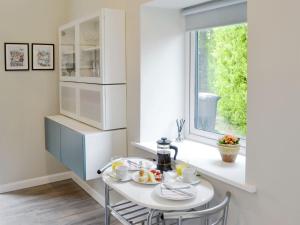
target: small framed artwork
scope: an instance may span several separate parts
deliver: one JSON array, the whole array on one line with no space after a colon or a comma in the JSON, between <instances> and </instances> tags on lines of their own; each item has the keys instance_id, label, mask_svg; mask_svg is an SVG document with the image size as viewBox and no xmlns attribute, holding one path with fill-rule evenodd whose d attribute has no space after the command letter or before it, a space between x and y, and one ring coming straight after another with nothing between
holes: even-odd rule
<instances>
[{"instance_id":1,"label":"small framed artwork","mask_svg":"<svg viewBox=\"0 0 300 225\"><path fill-rule=\"evenodd\" d=\"M54 44L49 44L33 43L32 46L32 70L53 70L55 69L54 62L55 62L54 57Z\"/></svg>"},{"instance_id":2,"label":"small framed artwork","mask_svg":"<svg viewBox=\"0 0 300 225\"><path fill-rule=\"evenodd\" d=\"M27 43L4 43L4 51L5 67L5 71L28 71L29 69L29 44Z\"/></svg>"}]
</instances>

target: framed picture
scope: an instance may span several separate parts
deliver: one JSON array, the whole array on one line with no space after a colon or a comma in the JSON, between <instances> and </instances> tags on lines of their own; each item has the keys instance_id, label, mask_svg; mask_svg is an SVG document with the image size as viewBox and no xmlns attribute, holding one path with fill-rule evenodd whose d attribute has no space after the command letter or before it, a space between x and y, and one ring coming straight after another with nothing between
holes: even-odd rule
<instances>
[{"instance_id":1,"label":"framed picture","mask_svg":"<svg viewBox=\"0 0 300 225\"><path fill-rule=\"evenodd\" d=\"M54 44L49 44L33 43L32 46L32 70L54 70L55 66L54 65L55 60L54 59Z\"/></svg>"},{"instance_id":2,"label":"framed picture","mask_svg":"<svg viewBox=\"0 0 300 225\"><path fill-rule=\"evenodd\" d=\"M4 43L4 51L5 67L5 71L28 71L29 69L29 44L27 43Z\"/></svg>"}]
</instances>

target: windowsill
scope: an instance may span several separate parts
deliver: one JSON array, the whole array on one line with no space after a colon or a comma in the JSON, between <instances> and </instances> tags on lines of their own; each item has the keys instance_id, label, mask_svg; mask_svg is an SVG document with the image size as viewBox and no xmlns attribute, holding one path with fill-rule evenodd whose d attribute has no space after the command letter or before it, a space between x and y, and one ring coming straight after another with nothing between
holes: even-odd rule
<instances>
[{"instance_id":1,"label":"windowsill","mask_svg":"<svg viewBox=\"0 0 300 225\"><path fill-rule=\"evenodd\" d=\"M220 155L218 149L215 147L192 141L185 140L181 143L171 143L177 146L179 150L178 153L177 159L188 163L197 168L199 172L206 176L211 177L218 180L231 185L237 188L241 189L250 193L256 193L256 187L252 185L246 183L245 175L246 159L244 155L238 155L235 163L225 163L220 160ZM156 142L143 142L139 143L132 143L137 148L151 153L156 154Z\"/></svg>"}]
</instances>

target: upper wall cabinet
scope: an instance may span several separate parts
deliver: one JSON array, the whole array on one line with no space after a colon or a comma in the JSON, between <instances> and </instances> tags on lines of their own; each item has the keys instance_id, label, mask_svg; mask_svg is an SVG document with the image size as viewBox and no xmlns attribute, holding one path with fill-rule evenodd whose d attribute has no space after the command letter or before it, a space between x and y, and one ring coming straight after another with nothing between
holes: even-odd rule
<instances>
[{"instance_id":1,"label":"upper wall cabinet","mask_svg":"<svg viewBox=\"0 0 300 225\"><path fill-rule=\"evenodd\" d=\"M60 81L69 81L102 84L116 84L126 83L125 49L125 12L121 10L109 9L102 9L99 14L84 18L63 26L59 28L60 50Z\"/></svg>"}]
</instances>

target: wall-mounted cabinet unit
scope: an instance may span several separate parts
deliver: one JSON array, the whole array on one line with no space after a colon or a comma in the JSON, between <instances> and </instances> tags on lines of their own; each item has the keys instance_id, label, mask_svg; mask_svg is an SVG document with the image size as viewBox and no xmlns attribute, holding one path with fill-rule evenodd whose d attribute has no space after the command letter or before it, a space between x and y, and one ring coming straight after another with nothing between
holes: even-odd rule
<instances>
[{"instance_id":1,"label":"wall-mounted cabinet unit","mask_svg":"<svg viewBox=\"0 0 300 225\"><path fill-rule=\"evenodd\" d=\"M60 49L60 81L66 81L105 84L126 83L125 49L125 11L114 9L102 9L100 13L95 15L80 19L69 24L60 27L59 31Z\"/></svg>"},{"instance_id":2,"label":"wall-mounted cabinet unit","mask_svg":"<svg viewBox=\"0 0 300 225\"><path fill-rule=\"evenodd\" d=\"M70 82L60 82L60 112L65 115L78 120L95 127L104 130L109 130L122 128L126 127L126 84L106 85L90 84Z\"/></svg>"},{"instance_id":3,"label":"wall-mounted cabinet unit","mask_svg":"<svg viewBox=\"0 0 300 225\"><path fill-rule=\"evenodd\" d=\"M98 178L97 170L102 168L105 164L109 162L112 155L126 155L126 103L126 82L125 49L125 12L117 9L102 9L100 13L74 21L66 25L61 26L59 30L59 53L60 75L59 89L60 103L60 113L64 115L47 117L45 121L46 141L46 149L60 161L84 180Z\"/></svg>"},{"instance_id":4,"label":"wall-mounted cabinet unit","mask_svg":"<svg viewBox=\"0 0 300 225\"><path fill-rule=\"evenodd\" d=\"M96 172L110 162L112 156L116 155L125 156L126 154L126 130L122 129L110 131L102 131L84 124L61 115L51 116L45 118L45 127L46 149L58 160L84 180L89 180L101 177Z\"/></svg>"}]
</instances>

